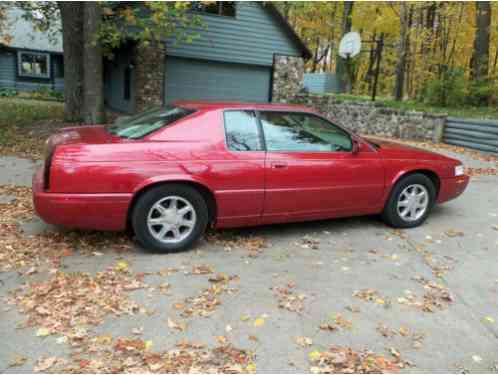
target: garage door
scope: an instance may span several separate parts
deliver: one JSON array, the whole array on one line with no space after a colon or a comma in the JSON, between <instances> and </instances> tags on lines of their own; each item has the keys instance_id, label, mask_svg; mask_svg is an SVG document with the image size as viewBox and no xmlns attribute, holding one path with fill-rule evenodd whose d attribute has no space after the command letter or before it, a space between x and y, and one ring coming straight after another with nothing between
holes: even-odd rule
<instances>
[{"instance_id":1,"label":"garage door","mask_svg":"<svg viewBox=\"0 0 498 375\"><path fill-rule=\"evenodd\" d=\"M176 100L208 100L265 102L269 102L271 72L271 68L251 65L237 64L187 59L175 57L168 57L166 63L166 85L165 89L166 103L170 103Z\"/></svg>"}]
</instances>

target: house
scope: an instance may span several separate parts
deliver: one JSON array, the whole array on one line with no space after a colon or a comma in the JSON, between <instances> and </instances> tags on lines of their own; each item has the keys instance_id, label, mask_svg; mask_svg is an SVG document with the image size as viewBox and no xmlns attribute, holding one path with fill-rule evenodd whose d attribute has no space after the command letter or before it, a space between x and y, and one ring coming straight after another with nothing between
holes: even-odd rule
<instances>
[{"instance_id":1,"label":"house","mask_svg":"<svg viewBox=\"0 0 498 375\"><path fill-rule=\"evenodd\" d=\"M106 106L113 110L128 113L134 113L152 105L172 102L179 99L196 100L230 100L260 102L282 101L298 92L302 88L304 60L310 56L310 52L291 27L272 4L267 2L212 2L205 4L197 2L195 8L206 27L196 30L198 37L191 43L174 43L168 40L159 45L140 46L128 44L115 51L113 59L104 61L104 81ZM13 35L22 32L24 36L12 35L12 42L2 47L0 54L0 87L14 87L20 89L32 89L41 85L57 90L61 90L63 69L61 37L52 45L46 35L39 35L31 42L26 42L28 25L22 20L17 20L13 28Z\"/></svg>"},{"instance_id":2,"label":"house","mask_svg":"<svg viewBox=\"0 0 498 375\"><path fill-rule=\"evenodd\" d=\"M2 30L3 38L0 38L0 88L9 88L21 91L33 91L41 89L46 89L58 91L63 91L63 77L64 73L63 60L62 39L60 35L56 35L52 38L48 34L40 32L34 29L32 23L22 18L22 11L16 7L10 7L7 12L7 19L4 26L6 30Z\"/></svg>"}]
</instances>

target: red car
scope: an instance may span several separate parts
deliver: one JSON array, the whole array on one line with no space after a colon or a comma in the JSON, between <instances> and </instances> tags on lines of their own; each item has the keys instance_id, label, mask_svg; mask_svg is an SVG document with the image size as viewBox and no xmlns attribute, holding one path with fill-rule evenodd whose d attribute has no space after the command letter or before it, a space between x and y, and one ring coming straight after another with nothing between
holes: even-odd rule
<instances>
[{"instance_id":1,"label":"red car","mask_svg":"<svg viewBox=\"0 0 498 375\"><path fill-rule=\"evenodd\" d=\"M71 227L118 231L132 229L141 245L147 248L168 252L189 248L202 235L208 225L223 228L372 214L380 214L389 225L402 228L416 227L425 220L434 204L447 201L460 195L469 183L460 161L434 153L393 143L373 141L357 136L303 106L267 104L179 102L173 106L149 111L110 126L87 126L66 128L48 139L45 164L33 177L33 194L36 211L47 222Z\"/></svg>"}]
</instances>

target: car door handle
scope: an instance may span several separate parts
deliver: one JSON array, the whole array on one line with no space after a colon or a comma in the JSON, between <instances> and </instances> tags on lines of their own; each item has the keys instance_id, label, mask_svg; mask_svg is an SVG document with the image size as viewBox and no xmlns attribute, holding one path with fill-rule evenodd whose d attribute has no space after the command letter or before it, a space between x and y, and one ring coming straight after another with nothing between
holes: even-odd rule
<instances>
[{"instance_id":1,"label":"car door handle","mask_svg":"<svg viewBox=\"0 0 498 375\"><path fill-rule=\"evenodd\" d=\"M282 169L287 168L287 163L283 162L272 162L271 164L271 168L276 169Z\"/></svg>"}]
</instances>

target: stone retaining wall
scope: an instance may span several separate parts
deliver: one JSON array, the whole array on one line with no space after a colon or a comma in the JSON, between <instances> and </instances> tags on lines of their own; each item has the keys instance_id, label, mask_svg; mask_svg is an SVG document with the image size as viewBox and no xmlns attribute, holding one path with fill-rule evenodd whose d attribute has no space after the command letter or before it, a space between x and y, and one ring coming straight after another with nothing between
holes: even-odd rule
<instances>
[{"instance_id":1,"label":"stone retaining wall","mask_svg":"<svg viewBox=\"0 0 498 375\"><path fill-rule=\"evenodd\" d=\"M413 111L408 111L391 108L379 103L356 101L349 101L339 100L332 96L327 96L307 94L298 94L288 102L310 106L331 120L359 134L419 140L427 140L439 143L442 139L446 115L436 115Z\"/></svg>"}]
</instances>

